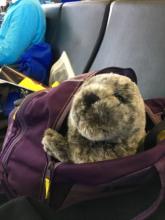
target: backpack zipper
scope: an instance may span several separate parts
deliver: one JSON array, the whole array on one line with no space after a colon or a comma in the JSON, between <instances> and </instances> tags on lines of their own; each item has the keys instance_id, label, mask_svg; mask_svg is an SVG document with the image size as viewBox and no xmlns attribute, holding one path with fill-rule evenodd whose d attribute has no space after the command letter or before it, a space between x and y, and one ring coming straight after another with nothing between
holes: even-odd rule
<instances>
[{"instance_id":1,"label":"backpack zipper","mask_svg":"<svg viewBox=\"0 0 165 220\"><path fill-rule=\"evenodd\" d=\"M6 165L9 157L14 148L15 145L20 141L24 134L27 128L23 117L22 116L22 111L23 113L25 106L26 108L26 103L28 103L30 99L36 96L42 92L40 91L41 92L33 93L27 97L26 97L25 101L24 99L23 101L19 107L18 111L16 111L15 120L15 121L19 126L20 124L20 128L18 133L11 138L11 140L10 140L5 148L6 148L6 152L4 148L4 153L3 151L1 157L4 168L6 168ZM11 141L12 143L10 146Z\"/></svg>"},{"instance_id":2,"label":"backpack zipper","mask_svg":"<svg viewBox=\"0 0 165 220\"><path fill-rule=\"evenodd\" d=\"M53 161L48 155L47 158L47 165L45 171L43 180L43 184L41 185L43 185L41 193L41 200L46 201L49 205L51 186L53 183L54 171L55 173L56 168L60 166L60 165L64 163L65 162L59 162L61 161L57 162Z\"/></svg>"}]
</instances>

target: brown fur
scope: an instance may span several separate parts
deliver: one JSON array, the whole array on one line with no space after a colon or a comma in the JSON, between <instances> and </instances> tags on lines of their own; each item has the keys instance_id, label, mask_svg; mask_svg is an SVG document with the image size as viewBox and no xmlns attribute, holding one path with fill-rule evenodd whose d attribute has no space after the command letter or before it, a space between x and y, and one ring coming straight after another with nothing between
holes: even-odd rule
<instances>
[{"instance_id":1,"label":"brown fur","mask_svg":"<svg viewBox=\"0 0 165 220\"><path fill-rule=\"evenodd\" d=\"M67 137L64 137L57 132L51 129L47 129L44 135L42 142L44 146L44 150L49 154L61 161L70 161L74 163L96 162L97 161L108 160L135 154L137 152L139 145L145 134L145 112L144 103L138 88L129 78L111 73L109 74L103 74L95 76L90 79L83 84L78 92L74 96L70 113L68 119L68 130Z\"/></svg>"}]
</instances>

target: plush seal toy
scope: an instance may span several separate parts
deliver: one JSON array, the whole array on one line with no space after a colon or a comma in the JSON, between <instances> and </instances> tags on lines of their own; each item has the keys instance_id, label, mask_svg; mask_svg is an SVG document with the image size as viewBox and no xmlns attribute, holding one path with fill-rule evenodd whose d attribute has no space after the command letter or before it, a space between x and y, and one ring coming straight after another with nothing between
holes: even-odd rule
<instances>
[{"instance_id":1,"label":"plush seal toy","mask_svg":"<svg viewBox=\"0 0 165 220\"><path fill-rule=\"evenodd\" d=\"M84 82L80 89L74 96L71 109L68 118L68 127L67 136L64 137L56 131L51 129L46 130L43 138L42 143L46 152L60 161L79 163L93 162L114 159L132 155L136 153L145 135L145 109L143 99L136 84L127 77L112 73L102 74L93 77Z\"/></svg>"}]
</instances>

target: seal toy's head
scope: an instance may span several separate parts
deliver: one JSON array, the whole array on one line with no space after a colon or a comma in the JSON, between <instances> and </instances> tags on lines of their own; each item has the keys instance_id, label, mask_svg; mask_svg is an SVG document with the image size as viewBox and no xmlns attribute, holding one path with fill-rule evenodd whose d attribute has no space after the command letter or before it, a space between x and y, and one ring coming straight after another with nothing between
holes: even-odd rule
<instances>
[{"instance_id":1,"label":"seal toy's head","mask_svg":"<svg viewBox=\"0 0 165 220\"><path fill-rule=\"evenodd\" d=\"M84 137L89 140L94 141L103 141L107 140L115 143L119 143L135 135L137 135L139 139L138 142L144 136L145 130L145 111L143 99L138 88L136 84L127 77L112 73L107 74L101 74L93 77L86 81L81 87L74 97L70 114L70 118L72 126L76 127L79 133Z\"/></svg>"}]
</instances>

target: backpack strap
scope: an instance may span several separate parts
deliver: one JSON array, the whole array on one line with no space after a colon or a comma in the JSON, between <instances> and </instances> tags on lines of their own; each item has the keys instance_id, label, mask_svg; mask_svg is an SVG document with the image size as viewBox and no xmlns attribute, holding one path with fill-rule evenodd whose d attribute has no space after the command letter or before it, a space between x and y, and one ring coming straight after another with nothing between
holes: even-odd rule
<instances>
[{"instance_id":1,"label":"backpack strap","mask_svg":"<svg viewBox=\"0 0 165 220\"><path fill-rule=\"evenodd\" d=\"M165 140L165 120L162 121L155 126L149 131L144 140L144 145L146 150L151 148L155 146L156 146L157 143L163 140Z\"/></svg>"},{"instance_id":2,"label":"backpack strap","mask_svg":"<svg viewBox=\"0 0 165 220\"><path fill-rule=\"evenodd\" d=\"M160 114L158 114L154 113L150 107L146 102L145 104L145 109L146 113L154 125L156 125L162 121L162 118Z\"/></svg>"},{"instance_id":3,"label":"backpack strap","mask_svg":"<svg viewBox=\"0 0 165 220\"><path fill-rule=\"evenodd\" d=\"M155 125L159 123L164 119L165 111L165 98L161 97L163 98L157 98L149 99L145 100L146 111L149 117L153 123Z\"/></svg>"},{"instance_id":4,"label":"backpack strap","mask_svg":"<svg viewBox=\"0 0 165 220\"><path fill-rule=\"evenodd\" d=\"M149 131L146 136L144 142L145 149L149 149L153 147L159 142L165 139L165 122L164 118L165 102L165 98L154 98L156 99L145 100L145 109L147 117L147 131ZM152 125L149 125L148 127L148 119L149 119ZM149 127L151 128L148 128Z\"/></svg>"}]
</instances>

